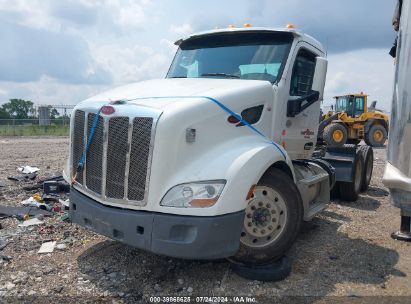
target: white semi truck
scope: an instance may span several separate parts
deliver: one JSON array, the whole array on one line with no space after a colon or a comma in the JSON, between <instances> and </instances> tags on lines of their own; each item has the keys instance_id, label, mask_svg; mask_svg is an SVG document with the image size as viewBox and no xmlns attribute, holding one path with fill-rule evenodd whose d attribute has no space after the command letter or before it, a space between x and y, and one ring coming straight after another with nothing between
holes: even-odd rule
<instances>
[{"instance_id":1,"label":"white semi truck","mask_svg":"<svg viewBox=\"0 0 411 304\"><path fill-rule=\"evenodd\" d=\"M250 27L221 29L194 34L175 42L179 47L165 79L151 80L128 85L85 100L76 106L72 115L70 155L65 172L66 179L72 183L70 198L70 214L72 221L111 238L148 251L169 256L192 259L212 259L228 257L237 262L260 264L277 259L292 245L303 221L308 221L325 208L330 200L330 192L347 200L355 200L359 192L367 188L372 174L372 150L368 146L358 147L349 145L331 150L316 150L317 131L327 68L324 49L317 40L290 26L283 29L255 28Z\"/></svg>"}]
</instances>

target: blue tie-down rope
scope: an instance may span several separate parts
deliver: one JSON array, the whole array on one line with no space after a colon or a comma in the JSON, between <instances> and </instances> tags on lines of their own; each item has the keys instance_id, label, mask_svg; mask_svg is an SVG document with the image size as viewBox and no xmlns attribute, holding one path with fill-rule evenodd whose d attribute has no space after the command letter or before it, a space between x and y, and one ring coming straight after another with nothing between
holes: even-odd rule
<instances>
[{"instance_id":1,"label":"blue tie-down rope","mask_svg":"<svg viewBox=\"0 0 411 304\"><path fill-rule=\"evenodd\" d=\"M89 136L87 141L86 148L81 157L76 170L75 174L73 176L72 181L73 185L76 181L78 175L83 169L86 162L86 157L95 132L98 122L102 108L103 107L101 107L96 114L93 120L92 127L91 127Z\"/></svg>"},{"instance_id":2,"label":"blue tie-down rope","mask_svg":"<svg viewBox=\"0 0 411 304\"><path fill-rule=\"evenodd\" d=\"M279 145L270 139L264 134L245 120L240 115L236 113L219 101L218 100L211 97L205 96L161 96L159 97L143 97L124 100L125 101L141 100L148 99L177 99L196 98L200 98L209 100L216 104L218 106L227 113L233 116L240 122L262 137L274 146L280 152L284 159L284 160L288 160L286 155Z\"/></svg>"},{"instance_id":3,"label":"blue tie-down rope","mask_svg":"<svg viewBox=\"0 0 411 304\"><path fill-rule=\"evenodd\" d=\"M123 100L121 101L128 101L148 99L175 99L200 98L210 100L218 106L227 113L236 118L240 122L262 137L274 146L281 154L286 161L287 157L286 155L278 144L271 140L264 134L245 120L238 114L233 111L218 100L211 97L205 96L161 96L159 97L145 97ZM83 153L78 165L76 172L72 179L72 183L76 183L76 179L78 175L83 169L86 162L86 156L94 135L94 134L102 108L101 107L94 118L89 137L87 141L86 149Z\"/></svg>"}]
</instances>

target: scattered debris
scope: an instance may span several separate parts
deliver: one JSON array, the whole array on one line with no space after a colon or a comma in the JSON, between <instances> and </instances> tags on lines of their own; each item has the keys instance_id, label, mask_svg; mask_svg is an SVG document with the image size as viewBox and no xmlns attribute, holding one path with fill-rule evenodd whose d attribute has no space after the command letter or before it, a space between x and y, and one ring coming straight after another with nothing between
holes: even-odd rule
<instances>
[{"instance_id":1,"label":"scattered debris","mask_svg":"<svg viewBox=\"0 0 411 304\"><path fill-rule=\"evenodd\" d=\"M36 207L43 210L51 211L52 207L42 202L41 201L41 196L39 201L36 195L33 196L21 202L21 204L25 206L29 206Z\"/></svg>"},{"instance_id":2,"label":"scattered debris","mask_svg":"<svg viewBox=\"0 0 411 304\"><path fill-rule=\"evenodd\" d=\"M34 180L36 178L37 174L35 173L30 173L32 174L28 174L20 176L11 176L7 177L8 180L17 181L25 181Z\"/></svg>"},{"instance_id":3,"label":"scattered debris","mask_svg":"<svg viewBox=\"0 0 411 304\"><path fill-rule=\"evenodd\" d=\"M70 186L64 181L57 181L54 180L50 181L45 181L43 184L43 190L44 194L56 194L70 191Z\"/></svg>"},{"instance_id":4,"label":"scattered debris","mask_svg":"<svg viewBox=\"0 0 411 304\"><path fill-rule=\"evenodd\" d=\"M56 249L61 250L65 250L67 247L67 245L63 243L59 244L56 246Z\"/></svg>"},{"instance_id":5,"label":"scattered debris","mask_svg":"<svg viewBox=\"0 0 411 304\"><path fill-rule=\"evenodd\" d=\"M54 232L54 226L52 225L46 225L48 226L43 226L39 228L39 234L53 234Z\"/></svg>"},{"instance_id":6,"label":"scattered debris","mask_svg":"<svg viewBox=\"0 0 411 304\"><path fill-rule=\"evenodd\" d=\"M51 241L43 243L38 251L39 254L44 253L51 253L53 252L56 245L56 241Z\"/></svg>"},{"instance_id":7,"label":"scattered debris","mask_svg":"<svg viewBox=\"0 0 411 304\"><path fill-rule=\"evenodd\" d=\"M44 222L40 220L37 218L34 218L27 220L17 226L22 227L26 227L30 226L43 224Z\"/></svg>"},{"instance_id":8,"label":"scattered debris","mask_svg":"<svg viewBox=\"0 0 411 304\"><path fill-rule=\"evenodd\" d=\"M6 262L8 262L12 260L12 257L6 255L2 255L1 254L0 259Z\"/></svg>"},{"instance_id":9,"label":"scattered debris","mask_svg":"<svg viewBox=\"0 0 411 304\"><path fill-rule=\"evenodd\" d=\"M3 218L11 217L15 216L15 217L23 219L25 215L31 216L35 216L41 214L45 216L52 216L52 213L48 211L28 206L26 207L18 207L6 206L0 205L0 219Z\"/></svg>"},{"instance_id":10,"label":"scattered debris","mask_svg":"<svg viewBox=\"0 0 411 304\"><path fill-rule=\"evenodd\" d=\"M48 181L64 181L64 179L62 175L56 175L58 176L54 176L38 180L36 184L32 185L24 186L23 189L29 191L33 190L42 189L43 188L43 184Z\"/></svg>"},{"instance_id":11,"label":"scattered debris","mask_svg":"<svg viewBox=\"0 0 411 304\"><path fill-rule=\"evenodd\" d=\"M60 217L60 220L66 222L71 222L70 218L68 213L65 214Z\"/></svg>"},{"instance_id":12,"label":"scattered debris","mask_svg":"<svg viewBox=\"0 0 411 304\"><path fill-rule=\"evenodd\" d=\"M70 200L68 199L65 200L59 199L59 202L63 205L65 210L69 210Z\"/></svg>"},{"instance_id":13,"label":"scattered debris","mask_svg":"<svg viewBox=\"0 0 411 304\"><path fill-rule=\"evenodd\" d=\"M8 242L2 239L0 239L0 251L4 249L8 244Z\"/></svg>"},{"instance_id":14,"label":"scattered debris","mask_svg":"<svg viewBox=\"0 0 411 304\"><path fill-rule=\"evenodd\" d=\"M22 166L17 169L18 171L24 174L30 174L38 172L40 169L36 167L26 166Z\"/></svg>"}]
</instances>

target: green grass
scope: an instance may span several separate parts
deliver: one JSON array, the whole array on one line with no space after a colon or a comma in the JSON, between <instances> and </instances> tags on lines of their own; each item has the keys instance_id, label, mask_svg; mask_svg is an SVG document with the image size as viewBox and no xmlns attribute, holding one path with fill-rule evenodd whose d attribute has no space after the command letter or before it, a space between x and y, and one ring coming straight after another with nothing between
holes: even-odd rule
<instances>
[{"instance_id":1,"label":"green grass","mask_svg":"<svg viewBox=\"0 0 411 304\"><path fill-rule=\"evenodd\" d=\"M69 136L69 126L63 126L53 125L45 126L31 125L1 126L0 124L0 136L44 136L48 135L53 136Z\"/></svg>"}]
</instances>

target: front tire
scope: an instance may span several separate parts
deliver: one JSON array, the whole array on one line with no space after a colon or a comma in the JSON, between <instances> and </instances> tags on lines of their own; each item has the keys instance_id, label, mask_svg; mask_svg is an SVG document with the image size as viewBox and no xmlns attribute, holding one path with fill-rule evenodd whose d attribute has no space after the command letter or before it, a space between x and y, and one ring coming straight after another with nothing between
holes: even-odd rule
<instances>
[{"instance_id":1,"label":"front tire","mask_svg":"<svg viewBox=\"0 0 411 304\"><path fill-rule=\"evenodd\" d=\"M240 248L237 254L231 258L235 262L240 262L246 264L262 264L279 259L292 245L299 231L303 216L303 206L299 191L292 179L281 170L275 169L262 177L257 186L252 198L247 205L243 228L240 241Z\"/></svg>"},{"instance_id":2,"label":"front tire","mask_svg":"<svg viewBox=\"0 0 411 304\"><path fill-rule=\"evenodd\" d=\"M346 144L348 138L348 134L347 130L345 126L339 123L332 123L326 127L325 128L323 134L323 139L326 143L327 146L332 147L340 147Z\"/></svg>"}]
</instances>

